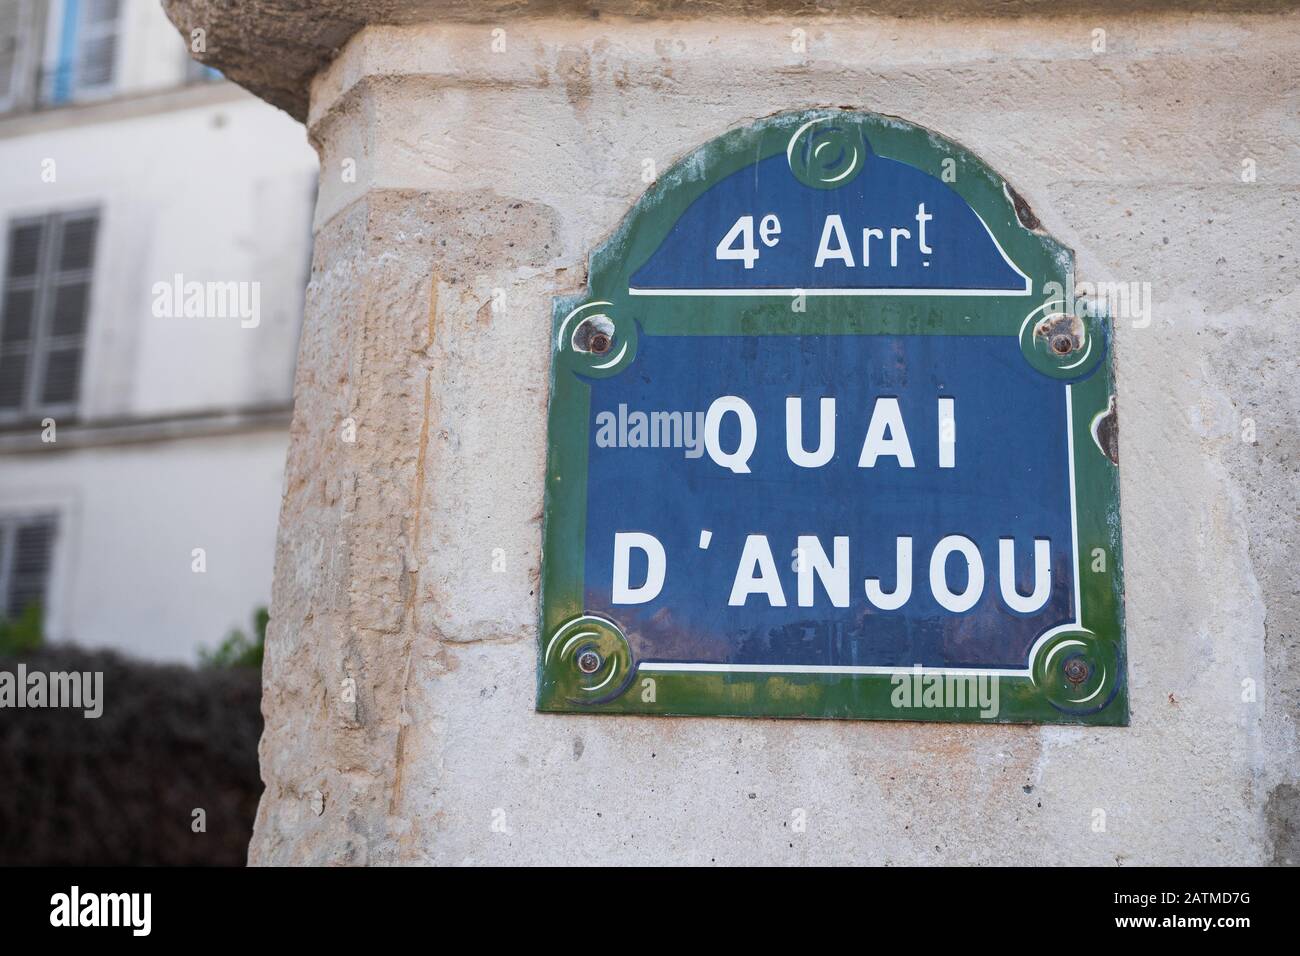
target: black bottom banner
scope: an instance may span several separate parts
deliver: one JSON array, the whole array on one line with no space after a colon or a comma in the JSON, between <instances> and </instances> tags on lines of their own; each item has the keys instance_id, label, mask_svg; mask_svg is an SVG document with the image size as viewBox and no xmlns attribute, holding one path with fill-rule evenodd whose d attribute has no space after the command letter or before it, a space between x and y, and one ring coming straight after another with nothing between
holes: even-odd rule
<instances>
[{"instance_id":1,"label":"black bottom banner","mask_svg":"<svg viewBox=\"0 0 1300 956\"><path fill-rule=\"evenodd\" d=\"M772 921L805 929L822 920L842 932L852 923L893 933L913 922L919 933L1041 931L1082 939L1101 931L1134 936L1180 938L1192 933L1227 943L1240 933L1288 926L1281 909L1291 897L1289 872L1282 869L964 869L832 871L792 874L753 869L730 871L722 877L681 869L665 872L565 870L558 895L552 875L520 871L458 871L454 877L410 870L134 869L0 869L0 911L7 941L75 935L80 943L156 939L176 943L229 944L375 942L377 931L416 932L434 918L443 922L440 934L469 928L495 935L503 917L517 929L530 916L547 925L566 910L576 939L605 919L622 924L635 936L637 900L657 891L668 897L647 930L652 936L670 932L665 915L680 903L683 926L696 941L712 925L721 939L723 921L701 919L701 904L721 893L733 915L725 921L727 942L734 947L736 930L767 943Z\"/></svg>"}]
</instances>

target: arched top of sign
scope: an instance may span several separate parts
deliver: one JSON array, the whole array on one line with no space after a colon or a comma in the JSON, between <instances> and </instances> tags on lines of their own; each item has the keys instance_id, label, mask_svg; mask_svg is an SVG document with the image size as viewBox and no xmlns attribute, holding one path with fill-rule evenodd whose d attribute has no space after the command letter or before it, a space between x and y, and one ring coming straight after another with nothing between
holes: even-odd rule
<instances>
[{"instance_id":1,"label":"arched top of sign","mask_svg":"<svg viewBox=\"0 0 1300 956\"><path fill-rule=\"evenodd\" d=\"M662 175L635 206L612 238L591 256L591 289L606 296L743 298L752 296L852 298L856 296L1037 297L1073 279L1070 252L1022 221L1006 182L968 150L919 126L877 114L823 109L779 114L725 134L691 153Z\"/></svg>"}]
</instances>

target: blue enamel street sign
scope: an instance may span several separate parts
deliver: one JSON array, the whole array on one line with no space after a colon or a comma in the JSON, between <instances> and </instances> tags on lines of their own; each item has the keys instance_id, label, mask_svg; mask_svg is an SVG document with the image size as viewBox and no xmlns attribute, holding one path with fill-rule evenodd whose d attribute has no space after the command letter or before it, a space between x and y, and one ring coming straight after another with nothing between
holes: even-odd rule
<instances>
[{"instance_id":1,"label":"blue enamel street sign","mask_svg":"<svg viewBox=\"0 0 1300 956\"><path fill-rule=\"evenodd\" d=\"M1125 724L1127 720L1117 473L1117 424L1106 322L1075 304L1070 253L1041 232L1028 208L997 175L964 149L915 126L872 114L816 110L777 116L709 143L667 172L592 259L589 293L556 306L538 682L539 709L587 712Z\"/></svg>"}]
</instances>

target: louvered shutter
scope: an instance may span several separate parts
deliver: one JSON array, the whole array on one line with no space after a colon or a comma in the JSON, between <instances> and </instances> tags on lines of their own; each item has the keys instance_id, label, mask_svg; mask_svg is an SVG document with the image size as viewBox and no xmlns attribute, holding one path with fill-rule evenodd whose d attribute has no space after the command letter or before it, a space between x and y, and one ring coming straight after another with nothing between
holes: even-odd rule
<instances>
[{"instance_id":1,"label":"louvered shutter","mask_svg":"<svg viewBox=\"0 0 1300 956\"><path fill-rule=\"evenodd\" d=\"M66 411L78 401L88 318L98 224L97 212L80 212L12 223L9 232L3 295L0 299L0 418L34 417L46 411Z\"/></svg>"},{"instance_id":2,"label":"louvered shutter","mask_svg":"<svg viewBox=\"0 0 1300 956\"><path fill-rule=\"evenodd\" d=\"M37 304L40 280L41 255L49 221L16 222L9 229L3 298L0 302L0 412L22 410L26 406L37 336Z\"/></svg>"},{"instance_id":3,"label":"louvered shutter","mask_svg":"<svg viewBox=\"0 0 1300 956\"><path fill-rule=\"evenodd\" d=\"M43 363L40 405L59 406L75 403L78 397L89 302L89 294L98 221L95 215L61 218L56 252L47 287L46 325L42 343Z\"/></svg>"},{"instance_id":4,"label":"louvered shutter","mask_svg":"<svg viewBox=\"0 0 1300 956\"><path fill-rule=\"evenodd\" d=\"M25 37L25 2L0 2L0 109L6 109L11 106L19 85L19 71L22 62L23 44Z\"/></svg>"},{"instance_id":5,"label":"louvered shutter","mask_svg":"<svg viewBox=\"0 0 1300 956\"><path fill-rule=\"evenodd\" d=\"M44 606L46 602L48 582L52 560L56 523L52 516L33 518L13 521L8 531L8 577L4 611L9 618L16 617L33 604Z\"/></svg>"},{"instance_id":6,"label":"louvered shutter","mask_svg":"<svg viewBox=\"0 0 1300 956\"><path fill-rule=\"evenodd\" d=\"M84 11L80 24L77 75L77 88L82 89L95 89L111 85L114 77L118 40L119 0L82 0Z\"/></svg>"}]
</instances>

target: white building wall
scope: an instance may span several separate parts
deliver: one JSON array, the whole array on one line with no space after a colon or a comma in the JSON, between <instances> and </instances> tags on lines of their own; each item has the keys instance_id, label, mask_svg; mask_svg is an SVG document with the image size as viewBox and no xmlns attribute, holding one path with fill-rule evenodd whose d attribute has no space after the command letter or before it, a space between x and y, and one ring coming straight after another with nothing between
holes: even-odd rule
<instances>
[{"instance_id":1,"label":"white building wall","mask_svg":"<svg viewBox=\"0 0 1300 956\"><path fill-rule=\"evenodd\" d=\"M89 420L285 402L289 396L302 290L307 273L316 160L300 125L242 92L227 102L39 131L0 140L0 167L14 172L0 181L0 215L7 219L57 210L97 207L101 214L80 417ZM158 317L153 314L154 283L173 282L176 274L198 281L259 283L260 323L244 329L240 320ZM46 160L54 160L55 182L41 180ZM0 233L0 257L7 239Z\"/></svg>"},{"instance_id":2,"label":"white building wall","mask_svg":"<svg viewBox=\"0 0 1300 956\"><path fill-rule=\"evenodd\" d=\"M232 626L248 628L253 609L268 602L300 309L308 271L317 161L300 124L224 81L186 85L186 46L154 0L123 0L113 95L0 118L0 263L6 261L7 223L17 217L93 207L101 213L77 416L57 421L56 442L41 442L39 423L0 429L0 515L53 510L60 518L45 612L47 638L121 649L139 655L193 662L198 646L214 646ZM257 322L238 318L156 315L157 286L179 275L187 282L239 282L257 290ZM62 1L54 0L41 50L47 71L55 60ZM207 573L191 572L194 548L206 548Z\"/></svg>"},{"instance_id":3,"label":"white building wall","mask_svg":"<svg viewBox=\"0 0 1300 956\"><path fill-rule=\"evenodd\" d=\"M195 663L200 647L214 648L232 627L250 632L252 611L269 603L275 533L287 436L286 428L278 427L230 435L13 455L0 458L0 511L59 514L59 523L46 620L46 639L74 641L84 646L114 648L147 657ZM204 573L194 571L195 548L203 549Z\"/></svg>"},{"instance_id":4,"label":"white building wall","mask_svg":"<svg viewBox=\"0 0 1300 956\"><path fill-rule=\"evenodd\" d=\"M120 0L123 46L118 64L117 85L121 94L129 94L155 88L163 88L182 82L189 60L186 44L162 13L160 4L152 0Z\"/></svg>"}]
</instances>

